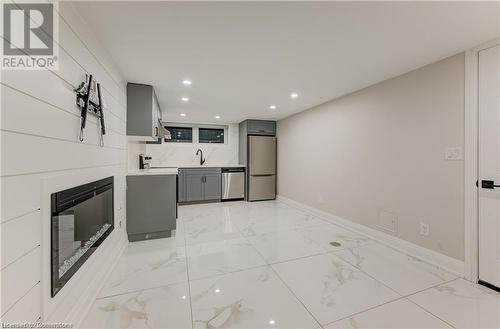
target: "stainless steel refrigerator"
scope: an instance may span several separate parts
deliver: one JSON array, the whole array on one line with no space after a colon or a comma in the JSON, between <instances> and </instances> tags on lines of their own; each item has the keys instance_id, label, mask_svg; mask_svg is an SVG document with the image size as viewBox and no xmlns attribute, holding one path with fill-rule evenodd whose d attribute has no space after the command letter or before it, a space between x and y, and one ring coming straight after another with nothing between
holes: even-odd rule
<instances>
[{"instance_id":1,"label":"stainless steel refrigerator","mask_svg":"<svg viewBox=\"0 0 500 329\"><path fill-rule=\"evenodd\" d=\"M276 198L276 137L272 136L248 136L248 166L247 170L248 184L248 201L270 200Z\"/></svg>"}]
</instances>

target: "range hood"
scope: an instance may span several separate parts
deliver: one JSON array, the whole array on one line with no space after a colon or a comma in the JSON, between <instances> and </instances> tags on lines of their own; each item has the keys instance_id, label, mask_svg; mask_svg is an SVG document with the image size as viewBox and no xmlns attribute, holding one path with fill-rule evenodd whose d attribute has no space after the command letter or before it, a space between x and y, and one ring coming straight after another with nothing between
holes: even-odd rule
<instances>
[{"instance_id":1,"label":"range hood","mask_svg":"<svg viewBox=\"0 0 500 329\"><path fill-rule=\"evenodd\" d=\"M152 141L154 142L148 141L147 140L146 144L162 144L162 143L164 139L171 139L172 137L170 131L169 131L165 128L164 123L159 120L158 131L158 137L157 141Z\"/></svg>"},{"instance_id":2,"label":"range hood","mask_svg":"<svg viewBox=\"0 0 500 329\"><path fill-rule=\"evenodd\" d=\"M172 138L171 134L165 127L163 122L159 121L159 137L163 139L170 139Z\"/></svg>"}]
</instances>

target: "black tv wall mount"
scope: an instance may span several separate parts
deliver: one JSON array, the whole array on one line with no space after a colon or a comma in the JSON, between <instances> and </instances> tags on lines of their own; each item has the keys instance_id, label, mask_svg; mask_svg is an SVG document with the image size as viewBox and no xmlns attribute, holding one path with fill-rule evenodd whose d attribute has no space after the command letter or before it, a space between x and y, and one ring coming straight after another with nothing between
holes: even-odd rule
<instances>
[{"instance_id":1,"label":"black tv wall mount","mask_svg":"<svg viewBox=\"0 0 500 329\"><path fill-rule=\"evenodd\" d=\"M99 146L104 146L104 136L106 132L105 129L102 95L100 83L94 80L92 75L86 75L86 80L73 90L76 92L76 103L81 111L81 120L79 140L83 142L84 140L84 130L86 126L87 114L97 116L100 128L99 131Z\"/></svg>"}]
</instances>

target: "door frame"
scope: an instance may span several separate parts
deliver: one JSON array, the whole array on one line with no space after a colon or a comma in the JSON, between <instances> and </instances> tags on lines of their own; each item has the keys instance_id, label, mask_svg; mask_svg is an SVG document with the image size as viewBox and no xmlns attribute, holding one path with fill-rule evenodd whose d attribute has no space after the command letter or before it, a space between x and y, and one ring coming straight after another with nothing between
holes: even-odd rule
<instances>
[{"instance_id":1,"label":"door frame","mask_svg":"<svg viewBox=\"0 0 500 329\"><path fill-rule=\"evenodd\" d=\"M500 44L500 39L496 39L474 48L470 49L465 52L465 97L464 102L465 110L464 117L465 129L464 152L464 208L465 230L465 242L464 275L467 280L477 283L479 279L479 210L478 206L479 196L479 190L475 183L479 180L478 173L478 169L479 155L478 151L479 133L478 125L479 105L478 89L479 79L479 52L486 49L496 46Z\"/></svg>"}]
</instances>

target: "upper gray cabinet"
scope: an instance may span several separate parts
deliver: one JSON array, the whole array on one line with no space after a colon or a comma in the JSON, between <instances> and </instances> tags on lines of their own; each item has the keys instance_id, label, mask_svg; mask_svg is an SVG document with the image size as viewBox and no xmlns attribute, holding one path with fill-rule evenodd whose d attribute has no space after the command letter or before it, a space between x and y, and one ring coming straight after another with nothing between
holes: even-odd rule
<instances>
[{"instance_id":1,"label":"upper gray cabinet","mask_svg":"<svg viewBox=\"0 0 500 329\"><path fill-rule=\"evenodd\" d=\"M264 135L276 136L276 122L274 121L260 120L247 120L247 134Z\"/></svg>"},{"instance_id":2,"label":"upper gray cabinet","mask_svg":"<svg viewBox=\"0 0 500 329\"><path fill-rule=\"evenodd\" d=\"M164 135L164 129L161 123L162 119L161 109L158 102L153 86L134 83L127 83L127 136L134 136L144 140L156 140Z\"/></svg>"}]
</instances>

